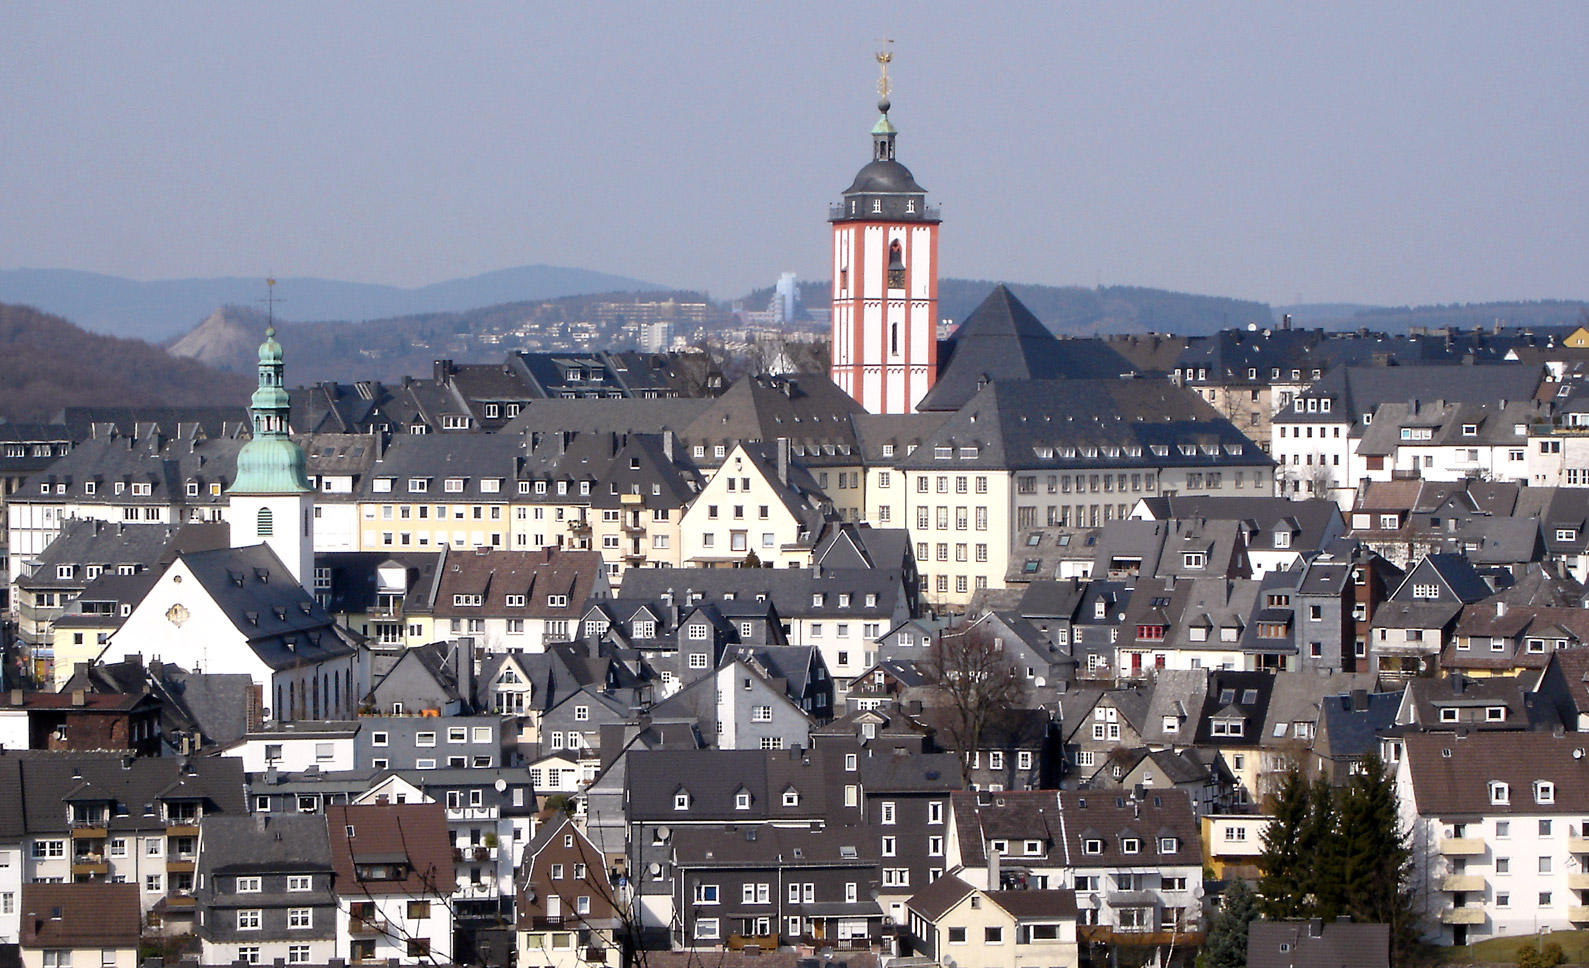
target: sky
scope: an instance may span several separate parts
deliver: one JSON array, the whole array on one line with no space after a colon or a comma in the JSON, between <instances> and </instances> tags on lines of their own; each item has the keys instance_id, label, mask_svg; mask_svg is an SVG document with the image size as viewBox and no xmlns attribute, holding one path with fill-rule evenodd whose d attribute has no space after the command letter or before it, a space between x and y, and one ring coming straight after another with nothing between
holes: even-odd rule
<instances>
[{"instance_id":1,"label":"sky","mask_svg":"<svg viewBox=\"0 0 1589 968\"><path fill-rule=\"evenodd\" d=\"M1138 285L1267 301L1411 304L1589 296L1589 2L1072 3L412 3L400 2L54 3L2 0L0 17L0 268L73 268L143 279L276 274L414 286L537 262L602 270L731 299L791 271L808 280L828 277L827 209L870 155L879 46L890 38L898 155L942 209L941 276L1062 285Z\"/></svg>"}]
</instances>

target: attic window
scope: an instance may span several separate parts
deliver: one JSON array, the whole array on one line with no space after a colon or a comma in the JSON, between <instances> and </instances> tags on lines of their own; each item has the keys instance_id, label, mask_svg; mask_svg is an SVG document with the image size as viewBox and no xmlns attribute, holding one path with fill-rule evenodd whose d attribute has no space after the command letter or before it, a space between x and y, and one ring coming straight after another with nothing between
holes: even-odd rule
<instances>
[{"instance_id":1,"label":"attic window","mask_svg":"<svg viewBox=\"0 0 1589 968\"><path fill-rule=\"evenodd\" d=\"M748 810L751 805L751 796L749 792L741 791L735 795L735 810Z\"/></svg>"},{"instance_id":2,"label":"attic window","mask_svg":"<svg viewBox=\"0 0 1589 968\"><path fill-rule=\"evenodd\" d=\"M425 478L411 478L408 483L408 489L410 493L424 493L428 492L429 479Z\"/></svg>"},{"instance_id":3,"label":"attic window","mask_svg":"<svg viewBox=\"0 0 1589 968\"><path fill-rule=\"evenodd\" d=\"M690 795L685 791L681 791L674 794L674 810L688 810L690 805Z\"/></svg>"},{"instance_id":4,"label":"attic window","mask_svg":"<svg viewBox=\"0 0 1589 968\"><path fill-rule=\"evenodd\" d=\"M798 806L800 798L798 791L791 789L783 793L782 802L783 807L794 807Z\"/></svg>"},{"instance_id":5,"label":"attic window","mask_svg":"<svg viewBox=\"0 0 1589 968\"><path fill-rule=\"evenodd\" d=\"M1534 794L1535 802L1539 804L1553 804L1555 801L1555 789L1554 782L1541 780L1534 783Z\"/></svg>"},{"instance_id":6,"label":"attic window","mask_svg":"<svg viewBox=\"0 0 1589 968\"><path fill-rule=\"evenodd\" d=\"M1509 784L1499 781L1490 781L1489 786L1490 803L1497 805L1505 805L1509 804Z\"/></svg>"},{"instance_id":7,"label":"attic window","mask_svg":"<svg viewBox=\"0 0 1589 968\"><path fill-rule=\"evenodd\" d=\"M1462 436L1477 436L1477 424L1469 423L1462 424Z\"/></svg>"},{"instance_id":8,"label":"attic window","mask_svg":"<svg viewBox=\"0 0 1589 968\"><path fill-rule=\"evenodd\" d=\"M1103 840L1096 838L1088 838L1083 841L1083 853L1089 855L1099 855L1103 853Z\"/></svg>"}]
</instances>

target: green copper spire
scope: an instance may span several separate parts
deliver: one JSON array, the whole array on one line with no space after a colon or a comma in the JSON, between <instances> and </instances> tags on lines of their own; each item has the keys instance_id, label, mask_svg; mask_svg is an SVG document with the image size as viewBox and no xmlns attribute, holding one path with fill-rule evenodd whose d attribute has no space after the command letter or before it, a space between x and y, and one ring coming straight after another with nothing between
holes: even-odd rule
<instances>
[{"instance_id":1,"label":"green copper spire","mask_svg":"<svg viewBox=\"0 0 1589 968\"><path fill-rule=\"evenodd\" d=\"M268 328L258 352L258 386L251 399L253 436L238 453L236 479L228 489L228 493L251 494L293 494L313 491L306 477L306 460L304 452L288 435L290 407L288 394L284 386L284 370L282 348L275 338L273 322Z\"/></svg>"}]
</instances>

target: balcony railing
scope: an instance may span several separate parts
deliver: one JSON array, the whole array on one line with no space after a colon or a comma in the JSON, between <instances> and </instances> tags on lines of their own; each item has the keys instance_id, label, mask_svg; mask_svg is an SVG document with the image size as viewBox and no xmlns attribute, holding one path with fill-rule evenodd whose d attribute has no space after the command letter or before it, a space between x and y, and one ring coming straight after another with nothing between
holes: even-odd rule
<instances>
[{"instance_id":1,"label":"balcony railing","mask_svg":"<svg viewBox=\"0 0 1589 968\"><path fill-rule=\"evenodd\" d=\"M385 920L354 918L349 921L349 935L356 937L372 937L385 935L388 931L388 924Z\"/></svg>"},{"instance_id":2,"label":"balcony railing","mask_svg":"<svg viewBox=\"0 0 1589 968\"><path fill-rule=\"evenodd\" d=\"M1451 925L1478 925L1483 924L1486 918L1486 913L1484 908L1480 906L1449 907L1441 911L1440 919L1441 923Z\"/></svg>"},{"instance_id":3,"label":"balcony railing","mask_svg":"<svg viewBox=\"0 0 1589 968\"><path fill-rule=\"evenodd\" d=\"M1446 837L1439 840L1439 852L1446 856L1478 856L1485 853L1485 843L1483 839L1478 837Z\"/></svg>"},{"instance_id":4,"label":"balcony railing","mask_svg":"<svg viewBox=\"0 0 1589 968\"><path fill-rule=\"evenodd\" d=\"M1447 892L1477 892L1485 889L1485 880L1482 876L1465 874L1459 875L1454 874L1444 877L1441 884L1441 890Z\"/></svg>"}]
</instances>

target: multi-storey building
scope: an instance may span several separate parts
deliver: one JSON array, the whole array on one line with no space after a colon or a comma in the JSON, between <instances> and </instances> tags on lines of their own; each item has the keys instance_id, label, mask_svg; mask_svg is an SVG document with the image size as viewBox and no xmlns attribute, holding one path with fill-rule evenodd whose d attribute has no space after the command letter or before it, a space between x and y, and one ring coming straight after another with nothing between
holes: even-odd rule
<instances>
[{"instance_id":1,"label":"multi-storey building","mask_svg":"<svg viewBox=\"0 0 1589 968\"><path fill-rule=\"evenodd\" d=\"M210 816L201 824L197 926L204 964L270 964L279 959L287 964L324 964L336 955L337 903L326 820L322 815L257 815L251 816Z\"/></svg>"},{"instance_id":2,"label":"multi-storey building","mask_svg":"<svg viewBox=\"0 0 1589 968\"><path fill-rule=\"evenodd\" d=\"M394 959L404 965L446 963L452 961L454 917L450 901L456 886L453 859L444 810L438 803L333 805L326 812L337 898L337 951L351 963Z\"/></svg>"},{"instance_id":3,"label":"multi-storey building","mask_svg":"<svg viewBox=\"0 0 1589 968\"><path fill-rule=\"evenodd\" d=\"M1589 830L1585 830L1585 805L1589 803L1581 733L1495 732L1413 734L1405 737L1405 754L1396 778L1400 805L1411 851L1413 899L1425 936L1446 944L1466 944L1496 936L1529 934L1542 930L1572 930L1589 922L1589 882L1582 870L1589 857Z\"/></svg>"}]
</instances>

